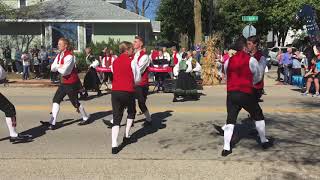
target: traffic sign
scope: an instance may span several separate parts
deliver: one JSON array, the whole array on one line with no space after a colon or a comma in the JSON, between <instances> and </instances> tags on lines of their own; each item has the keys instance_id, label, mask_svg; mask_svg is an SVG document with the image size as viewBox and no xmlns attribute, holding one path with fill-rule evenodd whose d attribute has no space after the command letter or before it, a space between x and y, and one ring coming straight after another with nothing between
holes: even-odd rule
<instances>
[{"instance_id":1,"label":"traffic sign","mask_svg":"<svg viewBox=\"0 0 320 180\"><path fill-rule=\"evenodd\" d=\"M259 19L259 17L257 16L242 16L242 21L247 22L257 22Z\"/></svg>"},{"instance_id":2,"label":"traffic sign","mask_svg":"<svg viewBox=\"0 0 320 180\"><path fill-rule=\"evenodd\" d=\"M256 34L256 28L255 27L251 25L247 25L243 30L243 35L246 39L247 38L251 36L255 36Z\"/></svg>"}]
</instances>

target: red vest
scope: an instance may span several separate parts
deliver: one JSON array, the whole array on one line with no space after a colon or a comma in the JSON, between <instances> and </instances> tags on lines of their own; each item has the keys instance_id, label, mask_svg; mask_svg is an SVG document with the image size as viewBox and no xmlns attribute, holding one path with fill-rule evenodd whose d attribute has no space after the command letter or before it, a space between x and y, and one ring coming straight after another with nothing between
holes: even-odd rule
<instances>
[{"instance_id":1,"label":"red vest","mask_svg":"<svg viewBox=\"0 0 320 180\"><path fill-rule=\"evenodd\" d=\"M80 80L78 76L77 70L76 69L74 65L72 72L71 73L71 74L64 76L62 76L62 84L74 84L79 82ZM64 63L64 58L69 55L73 55L71 51L66 51L65 50L64 55L60 60L60 55L62 54L59 54L57 58L58 58L58 60L57 64L59 64L63 65Z\"/></svg>"},{"instance_id":2,"label":"red vest","mask_svg":"<svg viewBox=\"0 0 320 180\"><path fill-rule=\"evenodd\" d=\"M159 56L159 52L156 50L154 50L151 55L151 59L154 60L156 60Z\"/></svg>"},{"instance_id":3,"label":"red vest","mask_svg":"<svg viewBox=\"0 0 320 180\"><path fill-rule=\"evenodd\" d=\"M258 62L262 59L261 58L263 55L261 51L257 51L254 55L254 58L256 58ZM264 87L264 81L262 78L261 82L260 82L255 85L254 86L255 89L263 89Z\"/></svg>"},{"instance_id":4,"label":"red vest","mask_svg":"<svg viewBox=\"0 0 320 180\"><path fill-rule=\"evenodd\" d=\"M174 65L178 64L178 60L179 61L177 57L177 54L179 53L175 52L173 56L173 59Z\"/></svg>"},{"instance_id":5,"label":"red vest","mask_svg":"<svg viewBox=\"0 0 320 180\"><path fill-rule=\"evenodd\" d=\"M142 86L147 86L149 83L149 76L148 76L149 74L148 67L143 74L141 76L141 80L139 84L137 85ZM145 54L145 53L144 51L140 51L140 56L138 58L138 64L140 60Z\"/></svg>"},{"instance_id":6,"label":"red vest","mask_svg":"<svg viewBox=\"0 0 320 180\"><path fill-rule=\"evenodd\" d=\"M239 91L245 93L252 94L253 84L253 75L251 71L249 66L250 58L252 57L243 51L239 51L241 52L237 52L234 56L229 59L229 61L227 69L227 90L228 92L235 91Z\"/></svg>"},{"instance_id":7,"label":"red vest","mask_svg":"<svg viewBox=\"0 0 320 180\"><path fill-rule=\"evenodd\" d=\"M114 61L112 65L113 69L113 76L112 89L113 91L117 91L134 92L134 77L132 72L131 63L132 61L128 54L123 53Z\"/></svg>"},{"instance_id":8,"label":"red vest","mask_svg":"<svg viewBox=\"0 0 320 180\"><path fill-rule=\"evenodd\" d=\"M108 68L111 66L112 62L112 56L110 55L105 55L105 58L104 63L107 69Z\"/></svg>"}]
</instances>

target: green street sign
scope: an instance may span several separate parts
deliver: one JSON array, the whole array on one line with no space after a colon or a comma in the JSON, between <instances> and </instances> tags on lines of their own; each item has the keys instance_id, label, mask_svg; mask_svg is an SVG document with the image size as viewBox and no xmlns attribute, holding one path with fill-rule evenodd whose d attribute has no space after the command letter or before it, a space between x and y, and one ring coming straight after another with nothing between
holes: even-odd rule
<instances>
[{"instance_id":1,"label":"green street sign","mask_svg":"<svg viewBox=\"0 0 320 180\"><path fill-rule=\"evenodd\" d=\"M257 16L242 16L242 21L247 22L257 22L259 19L259 17Z\"/></svg>"}]
</instances>

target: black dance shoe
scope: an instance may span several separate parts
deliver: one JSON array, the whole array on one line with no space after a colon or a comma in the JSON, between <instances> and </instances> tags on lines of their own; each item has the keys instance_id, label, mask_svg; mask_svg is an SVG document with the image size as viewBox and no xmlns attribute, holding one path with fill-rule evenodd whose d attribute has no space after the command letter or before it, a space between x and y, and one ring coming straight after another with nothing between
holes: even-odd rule
<instances>
[{"instance_id":1,"label":"black dance shoe","mask_svg":"<svg viewBox=\"0 0 320 180\"><path fill-rule=\"evenodd\" d=\"M123 144L126 144L127 145L132 143L131 137L123 137Z\"/></svg>"},{"instance_id":2,"label":"black dance shoe","mask_svg":"<svg viewBox=\"0 0 320 180\"><path fill-rule=\"evenodd\" d=\"M218 133L217 134L221 136L224 136L224 131L221 126L215 125L214 123L214 127Z\"/></svg>"},{"instance_id":3,"label":"black dance shoe","mask_svg":"<svg viewBox=\"0 0 320 180\"><path fill-rule=\"evenodd\" d=\"M118 154L120 152L120 148L118 147L112 147L112 154Z\"/></svg>"},{"instance_id":4,"label":"black dance shoe","mask_svg":"<svg viewBox=\"0 0 320 180\"><path fill-rule=\"evenodd\" d=\"M83 120L79 123L78 124L79 126L83 126L89 124L89 119L85 121Z\"/></svg>"},{"instance_id":5,"label":"black dance shoe","mask_svg":"<svg viewBox=\"0 0 320 180\"><path fill-rule=\"evenodd\" d=\"M12 143L21 142L28 141L32 139L32 136L30 135L24 135L18 134L18 136L16 137L10 137L9 141Z\"/></svg>"},{"instance_id":6,"label":"black dance shoe","mask_svg":"<svg viewBox=\"0 0 320 180\"><path fill-rule=\"evenodd\" d=\"M221 156L225 157L232 153L232 150L228 151L229 150L223 150L221 154Z\"/></svg>"},{"instance_id":7,"label":"black dance shoe","mask_svg":"<svg viewBox=\"0 0 320 180\"><path fill-rule=\"evenodd\" d=\"M51 125L51 123L48 127L49 130L55 130L56 128L56 126L55 125Z\"/></svg>"},{"instance_id":8,"label":"black dance shoe","mask_svg":"<svg viewBox=\"0 0 320 180\"><path fill-rule=\"evenodd\" d=\"M273 138L269 138L271 139L267 139L270 141L263 143L261 143L262 148L265 150L272 147L274 143L274 139Z\"/></svg>"}]
</instances>

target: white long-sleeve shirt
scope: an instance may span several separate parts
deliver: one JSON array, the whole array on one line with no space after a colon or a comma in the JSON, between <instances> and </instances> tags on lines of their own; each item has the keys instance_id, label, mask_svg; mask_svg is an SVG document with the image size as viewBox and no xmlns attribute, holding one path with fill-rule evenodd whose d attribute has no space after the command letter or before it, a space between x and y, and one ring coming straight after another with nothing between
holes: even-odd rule
<instances>
[{"instance_id":1,"label":"white long-sleeve shirt","mask_svg":"<svg viewBox=\"0 0 320 180\"><path fill-rule=\"evenodd\" d=\"M131 67L134 79L135 86L136 85L138 85L140 83L141 79L141 73L139 67L137 63L133 61L131 61Z\"/></svg>"},{"instance_id":2,"label":"white long-sleeve shirt","mask_svg":"<svg viewBox=\"0 0 320 180\"><path fill-rule=\"evenodd\" d=\"M63 51L60 55L60 60L59 59L58 60L59 56L56 56L56 57L51 67L51 71L54 72L59 72L62 76L66 76L70 74L72 74L71 73L75 66L75 57L72 55L68 55L64 58L64 62L63 66L61 63L58 64L58 61L60 61L60 62L64 55Z\"/></svg>"},{"instance_id":3,"label":"white long-sleeve shirt","mask_svg":"<svg viewBox=\"0 0 320 180\"><path fill-rule=\"evenodd\" d=\"M261 82L262 78L263 78L264 70L260 64L259 66L259 62L253 57L251 57L249 62L249 66L251 73L252 71L253 77L253 85L257 84L257 83ZM225 62L224 67L225 73L225 77L227 80L227 71L229 63L230 58Z\"/></svg>"},{"instance_id":4,"label":"white long-sleeve shirt","mask_svg":"<svg viewBox=\"0 0 320 180\"><path fill-rule=\"evenodd\" d=\"M167 52L163 52L163 56L165 60L166 58L169 62L171 58L169 53Z\"/></svg>"},{"instance_id":5,"label":"white long-sleeve shirt","mask_svg":"<svg viewBox=\"0 0 320 180\"><path fill-rule=\"evenodd\" d=\"M147 54L143 55L140 59L140 60L137 59L141 56L140 55L141 50L140 50L136 52L133 60L136 64L138 64L139 69L141 74L143 74L149 66L150 64L150 60Z\"/></svg>"}]
</instances>

